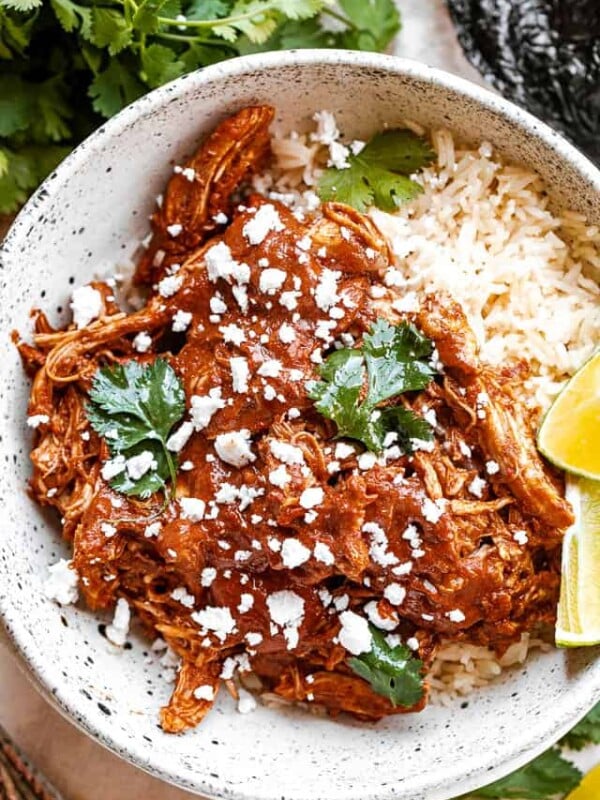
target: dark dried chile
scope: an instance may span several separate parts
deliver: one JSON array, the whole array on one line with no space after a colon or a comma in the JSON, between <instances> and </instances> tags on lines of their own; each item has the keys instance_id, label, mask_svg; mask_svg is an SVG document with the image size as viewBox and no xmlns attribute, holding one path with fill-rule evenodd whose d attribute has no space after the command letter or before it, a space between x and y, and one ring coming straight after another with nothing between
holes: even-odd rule
<instances>
[{"instance_id":1,"label":"dark dried chile","mask_svg":"<svg viewBox=\"0 0 600 800\"><path fill-rule=\"evenodd\" d=\"M461 44L468 58L487 80L504 95L561 131L600 164L600 0L446 0L455 23Z\"/></svg>"}]
</instances>

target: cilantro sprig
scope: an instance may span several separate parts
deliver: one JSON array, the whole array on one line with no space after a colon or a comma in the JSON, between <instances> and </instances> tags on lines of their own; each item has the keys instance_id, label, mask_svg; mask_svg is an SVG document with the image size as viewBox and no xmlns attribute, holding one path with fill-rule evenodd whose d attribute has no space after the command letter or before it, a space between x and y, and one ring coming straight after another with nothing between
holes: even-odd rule
<instances>
[{"instance_id":1,"label":"cilantro sprig","mask_svg":"<svg viewBox=\"0 0 600 800\"><path fill-rule=\"evenodd\" d=\"M329 0L118 0L0 0L0 213L12 212L69 151L98 125L145 92L196 69L242 54L285 48L332 47L366 50L384 50L401 26L394 0L339 0L334 8ZM331 31L325 21L334 16L339 30Z\"/></svg>"},{"instance_id":2,"label":"cilantro sprig","mask_svg":"<svg viewBox=\"0 0 600 800\"><path fill-rule=\"evenodd\" d=\"M600 744L600 702L567 734L562 738L561 744L573 750L579 751L588 744Z\"/></svg>"},{"instance_id":3,"label":"cilantro sprig","mask_svg":"<svg viewBox=\"0 0 600 800\"><path fill-rule=\"evenodd\" d=\"M489 800L550 800L559 796L563 796L578 786L582 777L581 771L562 756L558 748L553 747L520 769L501 779L468 795L467 798L485 798Z\"/></svg>"},{"instance_id":4,"label":"cilantro sprig","mask_svg":"<svg viewBox=\"0 0 600 800\"><path fill-rule=\"evenodd\" d=\"M372 204L385 211L393 211L402 204L412 199L422 192L422 187L408 176L430 163L435 155L427 141L417 136L408 129L384 131L375 135L358 154L348 156L348 166L342 169L332 168L325 170L319 181L318 192L322 201L337 201L345 203L363 212Z\"/></svg>"},{"instance_id":5,"label":"cilantro sprig","mask_svg":"<svg viewBox=\"0 0 600 800\"><path fill-rule=\"evenodd\" d=\"M110 480L111 487L122 493L147 498L154 492L164 491L168 480L175 486L177 457L167 449L167 440L174 425L180 421L185 411L185 396L181 382L174 371L165 360L158 358L152 364L144 365L132 360L124 364L118 364L98 370L94 378L86 411L87 417L95 431L105 439L112 457L122 456L126 460L139 455L144 451L152 453L154 465L139 478L133 479L126 468Z\"/></svg>"},{"instance_id":6,"label":"cilantro sprig","mask_svg":"<svg viewBox=\"0 0 600 800\"><path fill-rule=\"evenodd\" d=\"M389 699L394 706L412 707L423 697L423 662L413 656L409 648L402 644L392 647L388 645L383 635L377 628L370 626L372 640L371 651L349 659L347 663L354 672L370 683L375 692Z\"/></svg>"},{"instance_id":7,"label":"cilantro sprig","mask_svg":"<svg viewBox=\"0 0 600 800\"><path fill-rule=\"evenodd\" d=\"M339 435L361 441L370 451L379 452L383 451L385 436L392 431L398 434L398 444L407 452L412 452L411 439L431 440L433 434L429 424L410 410L398 405L378 407L384 402L405 392L425 389L436 373L430 363L434 345L411 324L405 323L395 326L383 319L378 319L364 337L362 346L357 349L344 348L333 352L319 368L321 379L310 387L309 394L319 412L336 423Z\"/></svg>"}]
</instances>

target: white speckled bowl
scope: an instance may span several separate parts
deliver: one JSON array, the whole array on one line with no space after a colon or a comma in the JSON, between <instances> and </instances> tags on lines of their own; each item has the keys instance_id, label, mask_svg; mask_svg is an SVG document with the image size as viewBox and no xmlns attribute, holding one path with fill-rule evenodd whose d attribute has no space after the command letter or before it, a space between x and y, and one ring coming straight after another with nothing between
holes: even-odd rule
<instances>
[{"instance_id":1,"label":"white speckled bowl","mask_svg":"<svg viewBox=\"0 0 600 800\"><path fill-rule=\"evenodd\" d=\"M302 712L264 709L241 717L225 697L199 728L182 736L167 736L157 727L157 711L170 694L156 667L145 664L146 641L133 637L133 649L114 655L98 631L98 617L82 608L61 609L43 598L41 587L47 566L66 553L54 519L42 513L26 494L29 437L24 424L28 385L6 333L2 337L0 505L2 511L0 607L6 630L41 689L79 726L115 752L161 778L210 796L263 800L387 800L446 800L498 777L532 758L576 722L600 696L600 660L597 648L534 655L527 664L464 703L370 724L313 717ZM451 127L463 140L490 140L509 159L527 164L542 173L556 203L586 212L591 221L600 222L600 173L575 149L540 122L496 96L449 74L391 57L343 52L306 51L248 57L205 69L149 94L106 124L75 151L44 184L19 215L1 252L0 301L3 328L26 330L30 306L38 304L60 316L73 284L87 281L97 265L120 261L147 232L147 216L171 169L219 120L247 103L274 103L285 126L305 125L316 109L334 110L345 133L362 138L406 116L428 125Z\"/></svg>"}]
</instances>

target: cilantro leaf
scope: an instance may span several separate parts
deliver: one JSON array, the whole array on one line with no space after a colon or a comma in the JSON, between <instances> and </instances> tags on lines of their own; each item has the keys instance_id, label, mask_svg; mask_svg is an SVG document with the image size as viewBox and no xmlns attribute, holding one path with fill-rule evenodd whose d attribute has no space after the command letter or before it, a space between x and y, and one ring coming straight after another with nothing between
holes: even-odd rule
<instances>
[{"instance_id":1,"label":"cilantro leaf","mask_svg":"<svg viewBox=\"0 0 600 800\"><path fill-rule=\"evenodd\" d=\"M577 787L583 775L573 764L562 757L558 748L551 748L522 768L495 782L472 793L469 797L486 798L493 800L547 800L560 794L565 794Z\"/></svg>"},{"instance_id":2,"label":"cilantro leaf","mask_svg":"<svg viewBox=\"0 0 600 800\"><path fill-rule=\"evenodd\" d=\"M226 0L192 0L185 8L185 15L187 19L212 19L224 17L229 13L230 3Z\"/></svg>"},{"instance_id":3,"label":"cilantro leaf","mask_svg":"<svg viewBox=\"0 0 600 800\"><path fill-rule=\"evenodd\" d=\"M3 7L15 10L21 12L27 12L42 6L42 0L0 0L0 7Z\"/></svg>"},{"instance_id":4,"label":"cilantro leaf","mask_svg":"<svg viewBox=\"0 0 600 800\"><path fill-rule=\"evenodd\" d=\"M93 108L99 113L108 118L133 101L142 94L144 90L142 85L135 76L116 59L112 59L105 70L97 74L90 85L88 92L93 101Z\"/></svg>"},{"instance_id":5,"label":"cilantro leaf","mask_svg":"<svg viewBox=\"0 0 600 800\"><path fill-rule=\"evenodd\" d=\"M371 631L372 641L371 651L349 659L347 663L353 671L368 682L376 693L388 698L394 706L411 707L423 698L423 662L413 656L409 648L402 644L392 648L387 643L382 633L373 626L369 626Z\"/></svg>"},{"instance_id":6,"label":"cilantro leaf","mask_svg":"<svg viewBox=\"0 0 600 800\"><path fill-rule=\"evenodd\" d=\"M142 57L143 77L147 84L152 87L156 87L161 85L182 75L185 71L185 62L179 58L175 52L169 47L157 44L153 44L145 49Z\"/></svg>"},{"instance_id":7,"label":"cilantro leaf","mask_svg":"<svg viewBox=\"0 0 600 800\"><path fill-rule=\"evenodd\" d=\"M339 0L339 5L351 24L349 28L342 35L340 46L352 49L367 50L385 50L388 45L401 27L399 13L393 0Z\"/></svg>"},{"instance_id":8,"label":"cilantro leaf","mask_svg":"<svg viewBox=\"0 0 600 800\"><path fill-rule=\"evenodd\" d=\"M240 34L244 34L252 43L263 44L275 30L277 26L277 20L273 13L273 4L268 0L238 0L231 9L228 17L223 18L223 22L216 21L212 29L214 34L221 37L230 42L234 42Z\"/></svg>"},{"instance_id":9,"label":"cilantro leaf","mask_svg":"<svg viewBox=\"0 0 600 800\"><path fill-rule=\"evenodd\" d=\"M99 47L108 47L109 53L113 56L129 45L132 39L132 28L121 12L115 9L93 6L92 11L92 43Z\"/></svg>"},{"instance_id":10,"label":"cilantro leaf","mask_svg":"<svg viewBox=\"0 0 600 800\"><path fill-rule=\"evenodd\" d=\"M372 404L377 404L403 392L423 389L429 384L435 375L435 371L428 361L433 351L433 343L411 324L394 326L379 317L371 328L370 333L365 334L362 348L367 366L369 381L369 399Z\"/></svg>"},{"instance_id":11,"label":"cilantro leaf","mask_svg":"<svg viewBox=\"0 0 600 800\"><path fill-rule=\"evenodd\" d=\"M2 155L2 161L5 165L4 171L0 175L0 213L10 213L16 210L26 200L28 195L54 168L67 154L70 148L56 145L46 145L42 146L28 145L20 148L19 152L6 148L0 151Z\"/></svg>"},{"instance_id":12,"label":"cilantro leaf","mask_svg":"<svg viewBox=\"0 0 600 800\"><path fill-rule=\"evenodd\" d=\"M325 170L319 181L318 194L323 201L333 200L346 203L361 211L373 204L386 211L393 211L401 204L415 197L422 192L421 185L407 177L433 160L434 153L426 142L408 130L390 130L375 135L365 146L359 154L347 157L349 166L343 169L330 168Z\"/></svg>"},{"instance_id":13,"label":"cilantro leaf","mask_svg":"<svg viewBox=\"0 0 600 800\"><path fill-rule=\"evenodd\" d=\"M174 425L180 421L185 411L185 398L182 384L174 371L166 361L160 358L148 365L133 361L102 368L95 374L90 393L90 402L86 408L87 418L96 432L104 438L112 457L121 455L128 459L145 451L151 452L157 465L146 472L140 479L134 480L124 471L111 480L111 486L119 492L147 497L152 493L164 488L169 478L174 484L176 468L176 457L167 450L166 442Z\"/></svg>"},{"instance_id":14,"label":"cilantro leaf","mask_svg":"<svg viewBox=\"0 0 600 800\"><path fill-rule=\"evenodd\" d=\"M376 451L381 449L379 433L372 420L373 409L367 405L358 403L364 380L364 362L359 350L342 349L334 352L325 362L320 369L320 374L323 380L315 383L308 395L315 401L315 408L324 416L335 421L340 435L361 441L371 450Z\"/></svg>"},{"instance_id":15,"label":"cilantro leaf","mask_svg":"<svg viewBox=\"0 0 600 800\"><path fill-rule=\"evenodd\" d=\"M310 387L309 394L319 412L336 423L338 435L359 440L371 451L382 452L386 434L394 430L398 435L398 442L405 452L412 452L411 439L432 440L432 431L428 423L403 406L389 406L378 408L381 403L405 392L424 389L431 381L436 373L428 361L433 351L433 344L413 326L405 322L395 327L385 320L379 318L364 337L362 347L358 349L341 349L333 352L319 368L321 379Z\"/></svg>"},{"instance_id":16,"label":"cilantro leaf","mask_svg":"<svg viewBox=\"0 0 600 800\"><path fill-rule=\"evenodd\" d=\"M28 127L30 123L30 100L25 90L25 84L18 76L6 75L0 83L0 136L8 136Z\"/></svg>"},{"instance_id":17,"label":"cilantro leaf","mask_svg":"<svg viewBox=\"0 0 600 800\"><path fill-rule=\"evenodd\" d=\"M565 746L576 751L580 750L588 744L600 744L600 703L598 703L570 732L563 737L560 743Z\"/></svg>"},{"instance_id":18,"label":"cilantro leaf","mask_svg":"<svg viewBox=\"0 0 600 800\"><path fill-rule=\"evenodd\" d=\"M166 0L142 0L137 9L133 17L132 23L135 28L140 31L147 34L156 33L159 29L159 24L158 15L162 10ZM144 53L142 50L142 58Z\"/></svg>"}]
</instances>

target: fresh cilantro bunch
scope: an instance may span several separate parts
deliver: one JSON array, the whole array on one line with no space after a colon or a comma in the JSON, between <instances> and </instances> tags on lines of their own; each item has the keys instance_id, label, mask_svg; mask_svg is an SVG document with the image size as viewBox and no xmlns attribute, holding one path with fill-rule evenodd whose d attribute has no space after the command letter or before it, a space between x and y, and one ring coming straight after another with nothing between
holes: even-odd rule
<instances>
[{"instance_id":1,"label":"fresh cilantro bunch","mask_svg":"<svg viewBox=\"0 0 600 800\"><path fill-rule=\"evenodd\" d=\"M309 394L319 412L336 423L339 435L361 441L370 451L379 452L383 451L385 436L392 431L397 433L399 445L407 452L412 452L411 439L432 440L432 430L427 422L402 406L381 406L384 402L405 392L425 389L436 373L430 363L434 345L412 325L405 323L395 326L383 319L378 319L364 337L362 346L358 349L345 348L333 352L319 368L321 380L310 387Z\"/></svg>"},{"instance_id":2,"label":"fresh cilantro bunch","mask_svg":"<svg viewBox=\"0 0 600 800\"><path fill-rule=\"evenodd\" d=\"M375 135L358 154L348 156L348 166L342 169L332 168L325 170L319 181L318 192L321 200L343 202L363 212L372 205L390 212L422 192L422 187L408 177L432 161L435 155L428 142L410 131L404 130L388 130Z\"/></svg>"},{"instance_id":3,"label":"fresh cilantro bunch","mask_svg":"<svg viewBox=\"0 0 600 800\"><path fill-rule=\"evenodd\" d=\"M389 699L394 706L412 707L423 697L423 662L413 656L409 648L402 644L392 647L388 645L382 633L375 626L370 626L372 641L371 651L349 659L347 663L354 672L370 683L375 692Z\"/></svg>"},{"instance_id":4,"label":"fresh cilantro bunch","mask_svg":"<svg viewBox=\"0 0 600 800\"><path fill-rule=\"evenodd\" d=\"M145 452L152 453L154 465L139 478L133 480L125 467L109 482L115 490L128 495L135 495L147 499L153 492L164 491L169 479L173 490L176 481L177 457L167 449L167 440L174 425L181 420L185 412L185 396L181 382L174 371L165 360L158 358L151 364L143 365L134 360L100 369L95 375L90 393L90 401L86 409L87 418L94 429L105 441L113 458L121 456L124 461Z\"/></svg>"},{"instance_id":5,"label":"fresh cilantro bunch","mask_svg":"<svg viewBox=\"0 0 600 800\"><path fill-rule=\"evenodd\" d=\"M394 0L267 0L0 0L0 213L13 212L74 145L106 119L150 89L198 68L246 53L294 47L339 47L367 50L384 50L401 26ZM332 19L337 30L329 29Z\"/></svg>"}]
</instances>

